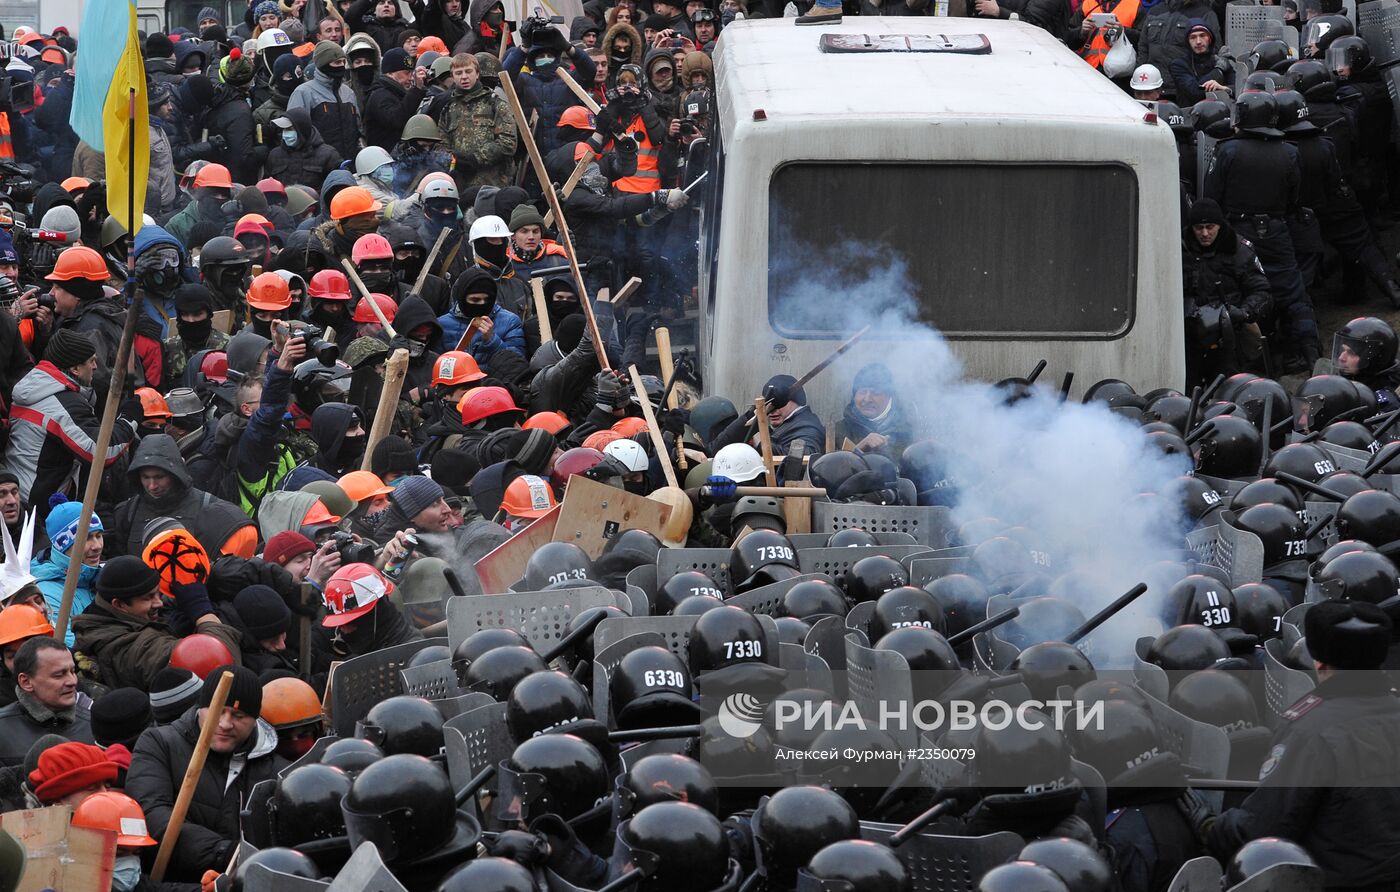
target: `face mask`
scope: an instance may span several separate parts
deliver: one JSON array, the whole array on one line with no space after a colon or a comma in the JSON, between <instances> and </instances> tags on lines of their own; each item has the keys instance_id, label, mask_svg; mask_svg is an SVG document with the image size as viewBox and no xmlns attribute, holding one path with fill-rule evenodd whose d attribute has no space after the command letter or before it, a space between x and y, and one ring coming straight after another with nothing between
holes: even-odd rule
<instances>
[{"instance_id":1,"label":"face mask","mask_svg":"<svg viewBox=\"0 0 1400 892\"><path fill-rule=\"evenodd\" d=\"M294 90L299 85L300 81L292 78L284 78L274 81L274 89L282 96L289 97Z\"/></svg>"},{"instance_id":2,"label":"face mask","mask_svg":"<svg viewBox=\"0 0 1400 892\"><path fill-rule=\"evenodd\" d=\"M484 20L490 27L495 28L499 27L504 20L504 11L494 10L485 15Z\"/></svg>"},{"instance_id":3,"label":"face mask","mask_svg":"<svg viewBox=\"0 0 1400 892\"><path fill-rule=\"evenodd\" d=\"M175 269L158 269L146 273L141 276L141 284L148 294L161 298L167 297L174 292L179 283L179 277Z\"/></svg>"},{"instance_id":4,"label":"face mask","mask_svg":"<svg viewBox=\"0 0 1400 892\"><path fill-rule=\"evenodd\" d=\"M369 292L375 293L392 294L396 278L394 272L372 272L359 274Z\"/></svg>"},{"instance_id":5,"label":"face mask","mask_svg":"<svg viewBox=\"0 0 1400 892\"><path fill-rule=\"evenodd\" d=\"M395 264L399 277L402 281L409 282L416 281L417 277L421 270L426 258L415 254L405 259L396 259Z\"/></svg>"},{"instance_id":6,"label":"face mask","mask_svg":"<svg viewBox=\"0 0 1400 892\"><path fill-rule=\"evenodd\" d=\"M534 60L531 67L536 71L551 71L557 66L557 57L546 55L541 55Z\"/></svg>"},{"instance_id":7,"label":"face mask","mask_svg":"<svg viewBox=\"0 0 1400 892\"><path fill-rule=\"evenodd\" d=\"M505 265L507 248L505 243L493 244L485 238L473 243L473 247L476 253L480 258L497 267L501 267Z\"/></svg>"},{"instance_id":8,"label":"face mask","mask_svg":"<svg viewBox=\"0 0 1400 892\"><path fill-rule=\"evenodd\" d=\"M212 331L212 318L208 318L198 322L188 322L182 319L177 321L177 330L181 339L185 344L197 347L202 346L208 339Z\"/></svg>"},{"instance_id":9,"label":"face mask","mask_svg":"<svg viewBox=\"0 0 1400 892\"><path fill-rule=\"evenodd\" d=\"M354 76L359 83L364 86L368 86L373 83L376 72L375 66L361 66L354 69Z\"/></svg>"},{"instance_id":10,"label":"face mask","mask_svg":"<svg viewBox=\"0 0 1400 892\"><path fill-rule=\"evenodd\" d=\"M456 217L456 210L452 208L435 209L433 208L425 208L425 216L442 226L449 225L455 221Z\"/></svg>"},{"instance_id":11,"label":"face mask","mask_svg":"<svg viewBox=\"0 0 1400 892\"><path fill-rule=\"evenodd\" d=\"M381 166L372 172L371 176L375 181L388 186L394 180L394 171L391 165L386 164Z\"/></svg>"},{"instance_id":12,"label":"face mask","mask_svg":"<svg viewBox=\"0 0 1400 892\"><path fill-rule=\"evenodd\" d=\"M347 468L359 466L364 454L367 439L361 435L356 437L348 437L343 440L337 456L341 466Z\"/></svg>"},{"instance_id":13,"label":"face mask","mask_svg":"<svg viewBox=\"0 0 1400 892\"><path fill-rule=\"evenodd\" d=\"M491 316L496 301L492 300L484 303L464 303L462 308L467 318L474 318L482 316Z\"/></svg>"},{"instance_id":14,"label":"face mask","mask_svg":"<svg viewBox=\"0 0 1400 892\"><path fill-rule=\"evenodd\" d=\"M346 317L343 302L334 301L314 301L311 313L312 319L324 327L325 324L336 325Z\"/></svg>"},{"instance_id":15,"label":"face mask","mask_svg":"<svg viewBox=\"0 0 1400 892\"><path fill-rule=\"evenodd\" d=\"M335 84L339 84L346 76L346 69L343 67L328 67L325 71L326 76Z\"/></svg>"},{"instance_id":16,"label":"face mask","mask_svg":"<svg viewBox=\"0 0 1400 892\"><path fill-rule=\"evenodd\" d=\"M137 886L141 879L141 865L139 856L129 855L115 858L112 879L112 889L118 892L132 892Z\"/></svg>"},{"instance_id":17,"label":"face mask","mask_svg":"<svg viewBox=\"0 0 1400 892\"><path fill-rule=\"evenodd\" d=\"M293 130L282 131L282 140L284 145L289 148L295 147L299 142L299 134Z\"/></svg>"},{"instance_id":18,"label":"face mask","mask_svg":"<svg viewBox=\"0 0 1400 892\"><path fill-rule=\"evenodd\" d=\"M648 494L648 490L644 479L641 481L624 481L624 490L631 494L644 496Z\"/></svg>"},{"instance_id":19,"label":"face mask","mask_svg":"<svg viewBox=\"0 0 1400 892\"><path fill-rule=\"evenodd\" d=\"M416 358L422 356L427 347L426 343L409 338L406 339L407 350L411 358Z\"/></svg>"},{"instance_id":20,"label":"face mask","mask_svg":"<svg viewBox=\"0 0 1400 892\"><path fill-rule=\"evenodd\" d=\"M261 336L270 339L272 338L271 330L272 326L271 322L254 317L250 322L252 330Z\"/></svg>"}]
</instances>

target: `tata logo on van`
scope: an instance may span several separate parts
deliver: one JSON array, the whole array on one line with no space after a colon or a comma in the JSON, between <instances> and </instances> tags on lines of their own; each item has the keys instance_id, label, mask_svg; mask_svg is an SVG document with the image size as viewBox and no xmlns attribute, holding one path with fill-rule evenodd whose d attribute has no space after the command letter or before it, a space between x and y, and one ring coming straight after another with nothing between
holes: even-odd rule
<instances>
[{"instance_id":1,"label":"tata logo on van","mask_svg":"<svg viewBox=\"0 0 1400 892\"><path fill-rule=\"evenodd\" d=\"M773 353L776 355L781 355L787 353L787 348L785 344L781 343L777 343L773 345Z\"/></svg>"}]
</instances>

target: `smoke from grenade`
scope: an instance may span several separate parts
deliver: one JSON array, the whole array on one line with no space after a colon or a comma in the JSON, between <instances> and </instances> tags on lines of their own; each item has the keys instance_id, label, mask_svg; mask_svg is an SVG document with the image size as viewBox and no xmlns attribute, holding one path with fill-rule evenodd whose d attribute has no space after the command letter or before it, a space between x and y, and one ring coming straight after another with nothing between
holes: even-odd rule
<instances>
[{"instance_id":1,"label":"smoke from grenade","mask_svg":"<svg viewBox=\"0 0 1400 892\"><path fill-rule=\"evenodd\" d=\"M1007 565L986 567L992 548L977 552L981 563L968 571L990 582L992 594L1035 578L1020 594L1049 594L1068 599L1088 617L1140 581L1150 582L1151 590L1086 640L1097 668L1131 666L1135 639L1162 631L1165 591L1187 570L1171 563L1181 561L1185 520L1177 480L1191 468L1184 456L1168 456L1150 444L1137 425L1098 402L1061 404L1052 386L1035 386L1033 395L1008 405L1005 391L990 383L967 378L943 335L919 318L918 290L903 259L882 246L850 241L816 250L774 251L769 282L783 281L774 315L787 331L831 331L841 339L869 324L866 353L875 352L895 376L897 404L915 416L917 437L934 439L947 454L947 476L958 493L952 511L955 528L992 517L1000 524L973 523L974 528L1018 528L1011 537L1029 549L1006 549ZM823 383L845 395L859 363L848 361ZM800 238L774 238L769 245L799 245ZM1032 370L1006 368L1006 377L1026 376ZM1062 376L1068 369L1048 369L1045 378Z\"/></svg>"}]
</instances>

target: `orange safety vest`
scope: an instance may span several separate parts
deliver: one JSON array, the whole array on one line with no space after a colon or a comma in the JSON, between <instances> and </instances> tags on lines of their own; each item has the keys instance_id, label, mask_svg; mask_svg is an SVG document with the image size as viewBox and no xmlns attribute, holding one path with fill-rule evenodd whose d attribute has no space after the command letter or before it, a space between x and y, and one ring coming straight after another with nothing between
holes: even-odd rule
<instances>
[{"instance_id":1,"label":"orange safety vest","mask_svg":"<svg viewBox=\"0 0 1400 892\"><path fill-rule=\"evenodd\" d=\"M16 158L11 135L11 131L8 113L0 113L0 159L13 160Z\"/></svg>"},{"instance_id":2,"label":"orange safety vest","mask_svg":"<svg viewBox=\"0 0 1400 892\"><path fill-rule=\"evenodd\" d=\"M619 191L631 193L649 193L658 191L661 187L661 179L659 169L659 147L653 143L643 124L640 113L627 128L626 133L640 135L638 146L637 171L635 175L617 180L613 184Z\"/></svg>"},{"instance_id":3,"label":"orange safety vest","mask_svg":"<svg viewBox=\"0 0 1400 892\"><path fill-rule=\"evenodd\" d=\"M1097 28L1090 40L1086 41L1079 49L1079 55L1095 68L1100 68L1111 47L1105 37L1105 28ZM1121 0L1110 11L1125 29L1132 27L1139 13L1140 4L1139 0ZM1093 14L1105 11L1100 0L1083 0L1081 7L1082 17L1086 19Z\"/></svg>"}]
</instances>

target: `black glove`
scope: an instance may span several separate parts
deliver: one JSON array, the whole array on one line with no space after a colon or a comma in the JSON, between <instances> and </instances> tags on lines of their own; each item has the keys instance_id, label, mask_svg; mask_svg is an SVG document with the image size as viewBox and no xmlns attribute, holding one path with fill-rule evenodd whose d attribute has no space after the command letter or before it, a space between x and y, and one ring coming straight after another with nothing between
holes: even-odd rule
<instances>
[{"instance_id":1,"label":"black glove","mask_svg":"<svg viewBox=\"0 0 1400 892\"><path fill-rule=\"evenodd\" d=\"M495 840L487 845L491 856L509 858L528 868L546 865L551 849L546 838L522 831L508 830L497 834Z\"/></svg>"},{"instance_id":2,"label":"black glove","mask_svg":"<svg viewBox=\"0 0 1400 892\"><path fill-rule=\"evenodd\" d=\"M664 409L659 413L657 418L658 424L663 431L678 437L683 436L688 422L689 414L687 410L676 408L678 409Z\"/></svg>"},{"instance_id":3,"label":"black glove","mask_svg":"<svg viewBox=\"0 0 1400 892\"><path fill-rule=\"evenodd\" d=\"M527 51L531 49L533 45L535 32L537 23L534 17L528 17L521 24L519 28L519 33L521 40L521 48Z\"/></svg>"},{"instance_id":4,"label":"black glove","mask_svg":"<svg viewBox=\"0 0 1400 892\"><path fill-rule=\"evenodd\" d=\"M173 584L170 589L174 595L178 609L192 622L196 622L201 616L214 613L214 608L207 589L203 583Z\"/></svg>"},{"instance_id":5,"label":"black glove","mask_svg":"<svg viewBox=\"0 0 1400 892\"><path fill-rule=\"evenodd\" d=\"M567 823L557 815L549 814L538 818L530 824L530 831L547 842L549 852L547 866L562 878L586 888L592 888L606 877L608 863L595 855L582 844Z\"/></svg>"},{"instance_id":6,"label":"black glove","mask_svg":"<svg viewBox=\"0 0 1400 892\"><path fill-rule=\"evenodd\" d=\"M791 391L787 385L779 383L765 386L762 394L770 409L783 407L791 401Z\"/></svg>"},{"instance_id":7,"label":"black glove","mask_svg":"<svg viewBox=\"0 0 1400 892\"><path fill-rule=\"evenodd\" d=\"M799 454L790 454L783 459L780 467L781 475L783 482L794 481L802 481L805 475L805 468L803 462L803 456Z\"/></svg>"},{"instance_id":8,"label":"black glove","mask_svg":"<svg viewBox=\"0 0 1400 892\"><path fill-rule=\"evenodd\" d=\"M221 153L226 152L228 145L226 138L221 134L210 134L208 141L210 145L216 152Z\"/></svg>"},{"instance_id":9,"label":"black glove","mask_svg":"<svg viewBox=\"0 0 1400 892\"><path fill-rule=\"evenodd\" d=\"M1177 808L1190 826L1197 839L1203 846L1207 845L1210 832L1217 817L1211 805L1199 791L1188 789L1176 800Z\"/></svg>"},{"instance_id":10,"label":"black glove","mask_svg":"<svg viewBox=\"0 0 1400 892\"><path fill-rule=\"evenodd\" d=\"M140 398L133 394L123 399L119 406L118 412L118 416L125 419L130 420L139 424L145 418L145 411Z\"/></svg>"}]
</instances>

